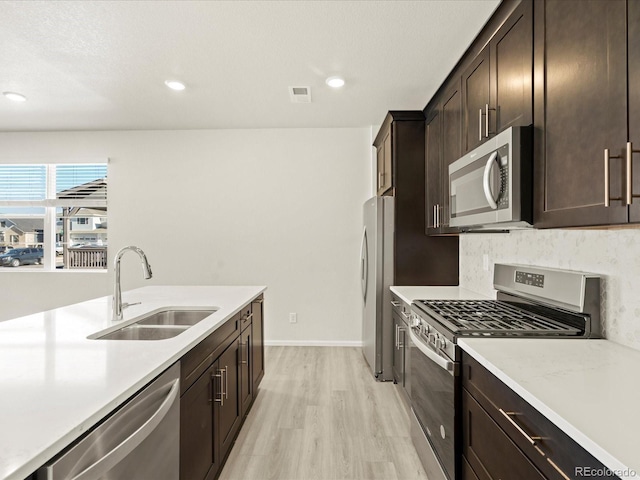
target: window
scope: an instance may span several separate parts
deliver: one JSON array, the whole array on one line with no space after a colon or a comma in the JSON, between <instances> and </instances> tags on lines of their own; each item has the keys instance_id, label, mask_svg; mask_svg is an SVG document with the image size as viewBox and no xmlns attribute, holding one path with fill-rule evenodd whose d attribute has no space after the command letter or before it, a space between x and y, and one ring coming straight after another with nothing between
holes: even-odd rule
<instances>
[{"instance_id":1,"label":"window","mask_svg":"<svg viewBox=\"0 0 640 480\"><path fill-rule=\"evenodd\" d=\"M0 165L0 252L4 252L0 258L0 267L11 266L21 269L55 270L60 269L107 269L107 162L98 163L72 163ZM20 248L36 248L28 258L14 260L12 250Z\"/></svg>"}]
</instances>

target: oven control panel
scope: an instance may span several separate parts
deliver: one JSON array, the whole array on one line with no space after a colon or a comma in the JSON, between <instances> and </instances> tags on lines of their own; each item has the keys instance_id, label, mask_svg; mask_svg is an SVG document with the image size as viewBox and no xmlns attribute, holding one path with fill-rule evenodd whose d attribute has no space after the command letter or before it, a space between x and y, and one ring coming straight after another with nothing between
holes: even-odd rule
<instances>
[{"instance_id":1,"label":"oven control panel","mask_svg":"<svg viewBox=\"0 0 640 480\"><path fill-rule=\"evenodd\" d=\"M521 284L528 285L541 288L544 288L544 275L540 274L536 274L522 271L516 270L515 275L515 282Z\"/></svg>"}]
</instances>

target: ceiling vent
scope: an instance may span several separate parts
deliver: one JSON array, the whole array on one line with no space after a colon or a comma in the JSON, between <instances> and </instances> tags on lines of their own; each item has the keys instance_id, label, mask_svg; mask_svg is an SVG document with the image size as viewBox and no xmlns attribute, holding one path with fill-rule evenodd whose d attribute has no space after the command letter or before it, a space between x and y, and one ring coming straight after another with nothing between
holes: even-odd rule
<instances>
[{"instance_id":1,"label":"ceiling vent","mask_svg":"<svg viewBox=\"0 0 640 480\"><path fill-rule=\"evenodd\" d=\"M310 87L306 86L298 86L294 87L289 87L290 99L292 103L311 103L311 96Z\"/></svg>"}]
</instances>

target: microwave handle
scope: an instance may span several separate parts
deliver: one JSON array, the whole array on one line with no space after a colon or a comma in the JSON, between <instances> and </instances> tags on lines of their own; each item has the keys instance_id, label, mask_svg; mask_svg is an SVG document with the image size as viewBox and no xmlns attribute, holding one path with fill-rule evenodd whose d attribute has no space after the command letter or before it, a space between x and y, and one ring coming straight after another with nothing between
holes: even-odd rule
<instances>
[{"instance_id":1,"label":"microwave handle","mask_svg":"<svg viewBox=\"0 0 640 480\"><path fill-rule=\"evenodd\" d=\"M493 165L497 158L497 152L493 152L487 161L484 169L483 180L483 188L484 194L489 205L493 210L497 210L498 206L493 196L493 192L491 190L490 180L490 176Z\"/></svg>"}]
</instances>

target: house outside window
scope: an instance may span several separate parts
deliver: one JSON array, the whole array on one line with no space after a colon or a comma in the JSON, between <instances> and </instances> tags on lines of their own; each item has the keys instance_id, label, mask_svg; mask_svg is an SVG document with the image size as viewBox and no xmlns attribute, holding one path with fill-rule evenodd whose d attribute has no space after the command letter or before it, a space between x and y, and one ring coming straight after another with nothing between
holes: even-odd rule
<instances>
[{"instance_id":1,"label":"house outside window","mask_svg":"<svg viewBox=\"0 0 640 480\"><path fill-rule=\"evenodd\" d=\"M12 264L0 257L0 272L33 269L55 271L75 269L107 270L107 165L105 161L94 163L0 164L0 255L10 255L12 249L25 248L39 248L42 256L13 268L2 268Z\"/></svg>"}]
</instances>

